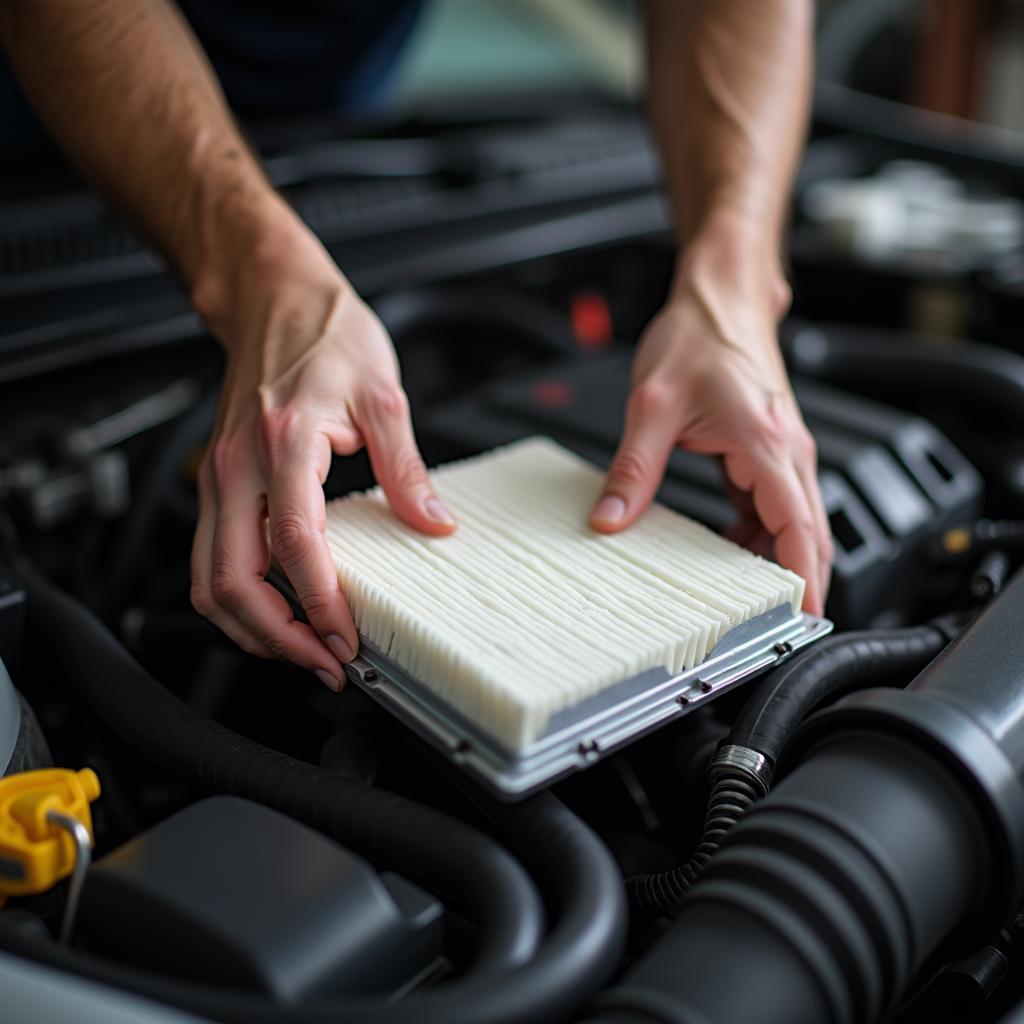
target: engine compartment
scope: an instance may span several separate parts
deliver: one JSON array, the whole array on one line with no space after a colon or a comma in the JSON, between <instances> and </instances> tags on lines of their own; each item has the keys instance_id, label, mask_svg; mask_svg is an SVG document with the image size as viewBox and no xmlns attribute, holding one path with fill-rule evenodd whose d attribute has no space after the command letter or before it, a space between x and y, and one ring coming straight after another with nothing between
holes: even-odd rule
<instances>
[{"instance_id":1,"label":"engine compartment","mask_svg":"<svg viewBox=\"0 0 1024 1024\"><path fill-rule=\"evenodd\" d=\"M45 995L91 977L110 1001L95 1019L161 1020L161 1003L210 1020L467 1021L996 1021L1021 1000L1024 650L1020 648L1024 411L1024 363L1013 331L1015 250L967 267L837 251L801 211L805 191L828 178L868 175L895 158L929 159L973 188L1019 198L1024 168L979 150L950 156L935 139L911 146L862 130L854 107L820 112L797 190L792 266L795 305L781 336L799 402L820 449L820 479L837 551L829 608L836 636L522 804L504 805L479 790L352 685L335 697L293 666L250 658L190 609L188 570L198 461L211 427L222 356L157 262L106 209L73 182L28 180L0 212L0 387L7 425L0 442L0 657L14 687L0 686L0 722L20 724L0 750L5 777L51 765L96 770L103 792L93 805L94 859L71 945L56 943L69 886L9 900L0 912L0 969L22 979L23 1020ZM345 267L395 339L422 449L430 465L540 432L602 466L618 441L633 341L657 307L669 275L673 250L656 161L635 112L602 106L534 115L462 116L346 137L335 124L290 125L260 141L270 176ZM659 497L720 531L733 514L712 459L677 452ZM332 497L373 484L367 460L336 459L324 490ZM955 309L956 340L935 337L936 308ZM832 809L829 826L806 824L818 800ZM120 991L149 1000L119 1007Z\"/></svg>"}]
</instances>

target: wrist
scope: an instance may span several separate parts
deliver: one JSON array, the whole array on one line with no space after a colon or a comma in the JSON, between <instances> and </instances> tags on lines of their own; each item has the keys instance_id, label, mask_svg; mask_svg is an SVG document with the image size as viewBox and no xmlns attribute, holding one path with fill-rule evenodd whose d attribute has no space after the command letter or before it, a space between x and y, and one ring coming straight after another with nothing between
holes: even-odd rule
<instances>
[{"instance_id":1,"label":"wrist","mask_svg":"<svg viewBox=\"0 0 1024 1024\"><path fill-rule=\"evenodd\" d=\"M790 300L790 292L783 270L779 234L747 213L734 211L714 211L703 218L679 251L667 300L668 305L690 301L696 296L716 295L723 300L739 302L749 311L769 316L774 324L786 313Z\"/></svg>"},{"instance_id":2,"label":"wrist","mask_svg":"<svg viewBox=\"0 0 1024 1024\"><path fill-rule=\"evenodd\" d=\"M279 196L271 191L250 207L246 218L214 221L208 229L212 244L191 288L190 297L200 317L229 353L241 346L258 342L265 335L257 320L277 319L284 306L305 307L317 306L321 298L349 290L348 283L315 236Z\"/></svg>"}]
</instances>

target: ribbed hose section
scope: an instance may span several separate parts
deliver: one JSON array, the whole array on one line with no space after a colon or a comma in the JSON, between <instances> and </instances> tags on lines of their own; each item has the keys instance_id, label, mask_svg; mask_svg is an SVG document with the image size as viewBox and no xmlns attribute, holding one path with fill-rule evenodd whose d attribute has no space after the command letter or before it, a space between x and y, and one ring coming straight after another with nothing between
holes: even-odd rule
<instances>
[{"instance_id":1,"label":"ribbed hose section","mask_svg":"<svg viewBox=\"0 0 1024 1024\"><path fill-rule=\"evenodd\" d=\"M981 817L956 773L902 739L858 731L829 741L740 821L682 905L672 925L614 989L597 998L592 1024L738 1024L868 1024L881 1018L903 992L924 958L970 914L989 884L991 861Z\"/></svg>"},{"instance_id":2,"label":"ribbed hose section","mask_svg":"<svg viewBox=\"0 0 1024 1024\"><path fill-rule=\"evenodd\" d=\"M945 618L923 626L887 631L866 631L835 635L818 643L759 682L737 718L725 745L718 750L708 769L711 787L702 840L694 853L684 864L663 872L639 875L627 879L627 891L633 916L673 917L682 899L706 867L726 835L756 801L767 795L774 767L800 723L818 706L855 690L887 681L903 686L944 648L963 624L959 618Z\"/></svg>"},{"instance_id":3,"label":"ribbed hose section","mask_svg":"<svg viewBox=\"0 0 1024 1024\"><path fill-rule=\"evenodd\" d=\"M712 762L709 772L712 781L702 838L696 850L684 864L663 872L636 875L627 879L627 891L632 912L649 917L674 917L683 898L718 850L723 839L754 803L766 794L768 784L746 767L724 761L721 751ZM725 748L726 754L736 748Z\"/></svg>"}]
</instances>

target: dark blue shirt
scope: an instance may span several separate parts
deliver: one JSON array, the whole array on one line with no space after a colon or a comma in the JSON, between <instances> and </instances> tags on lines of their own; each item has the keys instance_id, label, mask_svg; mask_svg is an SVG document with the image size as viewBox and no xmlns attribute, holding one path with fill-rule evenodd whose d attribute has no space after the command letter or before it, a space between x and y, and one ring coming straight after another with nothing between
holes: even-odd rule
<instances>
[{"instance_id":1,"label":"dark blue shirt","mask_svg":"<svg viewBox=\"0 0 1024 1024\"><path fill-rule=\"evenodd\" d=\"M200 0L177 0L214 65L231 107L242 115L274 115L339 110L357 113L373 107L381 98L391 70L418 16L424 0Z\"/></svg>"}]
</instances>

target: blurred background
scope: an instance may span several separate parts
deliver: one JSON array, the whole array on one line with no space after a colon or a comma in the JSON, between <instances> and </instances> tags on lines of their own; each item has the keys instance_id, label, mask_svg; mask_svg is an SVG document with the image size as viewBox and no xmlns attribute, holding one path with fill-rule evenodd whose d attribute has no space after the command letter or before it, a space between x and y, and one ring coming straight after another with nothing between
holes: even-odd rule
<instances>
[{"instance_id":1,"label":"blurred background","mask_svg":"<svg viewBox=\"0 0 1024 1024\"><path fill-rule=\"evenodd\" d=\"M826 81L852 86L878 96L914 104L926 110L968 118L1011 129L1024 131L1024 8L1019 0L822 0L818 4L819 75ZM638 5L627 0L498 0L480 4L469 0L432 0L426 4L398 65L393 103L407 108L426 98L450 95L465 88L496 93L511 88L588 87L620 100L641 95L643 72L642 32Z\"/></svg>"},{"instance_id":2,"label":"blurred background","mask_svg":"<svg viewBox=\"0 0 1024 1024\"><path fill-rule=\"evenodd\" d=\"M388 3L382 28L355 19L336 40L312 31L281 31L317 6L183 2L269 175L379 312L397 343L423 449L436 461L534 433L550 433L600 464L611 457L620 427L632 346L663 298L674 256L670 214L662 194L658 160L643 117L642 6L620 0L436 0ZM818 6L816 85L808 145L795 183L787 255L794 302L780 335L804 413L819 443L822 482L838 550L830 613L842 626L903 623L943 604L965 580L933 554L946 529L981 516L1017 516L1024 500L1024 337L1024 4L1003 0L833 0ZM220 375L220 354L156 256L62 161L6 79L0 97L11 116L0 150L0 387L10 428L0 440L0 495L91 602L116 618L130 605L183 600L194 503L191 478ZM719 529L734 516L710 460L678 454L661 498ZM357 458L335 468L331 493L370 483L367 466ZM349 73L338 86L336 47L344 45ZM57 537L89 536L65 554Z\"/></svg>"},{"instance_id":3,"label":"blurred background","mask_svg":"<svg viewBox=\"0 0 1024 1024\"><path fill-rule=\"evenodd\" d=\"M1024 130L1024 6L1017 0L822 0L818 4L819 76L827 81L852 86L878 96L910 103L926 110L968 118L1011 129ZM516 0L476 3L471 0L433 0L427 3L398 64L394 103L408 108L424 98L450 95L468 87L483 91L528 88L588 87L617 99L637 98L642 90L643 56L638 4L621 0Z\"/></svg>"}]
</instances>

